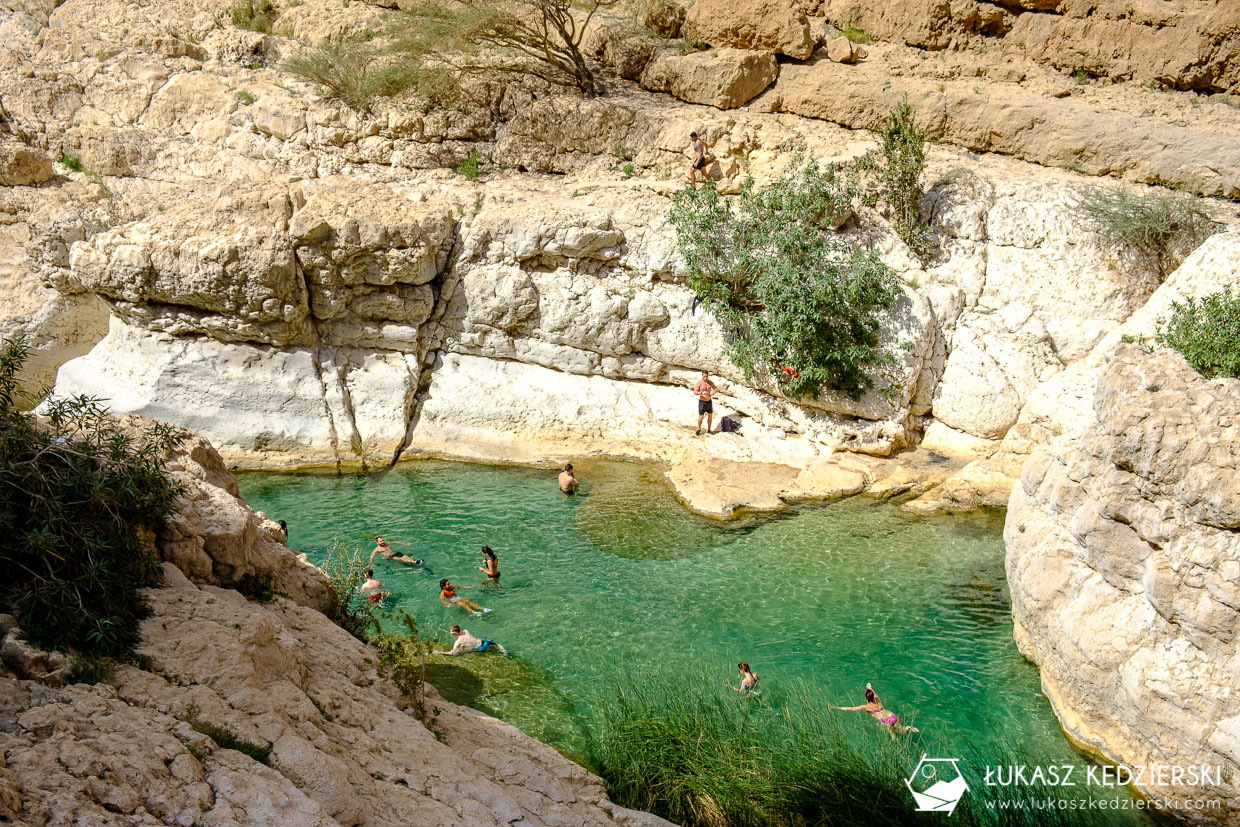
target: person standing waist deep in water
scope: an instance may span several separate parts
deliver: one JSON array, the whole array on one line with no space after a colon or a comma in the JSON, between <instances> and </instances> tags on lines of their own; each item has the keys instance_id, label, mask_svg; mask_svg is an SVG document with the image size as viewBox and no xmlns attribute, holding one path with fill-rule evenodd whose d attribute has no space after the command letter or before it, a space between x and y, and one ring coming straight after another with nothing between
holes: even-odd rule
<instances>
[{"instance_id":1,"label":"person standing waist deep in water","mask_svg":"<svg viewBox=\"0 0 1240 827\"><path fill-rule=\"evenodd\" d=\"M562 492L568 495L575 494L579 486L579 482L575 476L573 465L570 463L565 466L563 471L558 475L558 483Z\"/></svg>"},{"instance_id":2,"label":"person standing waist deep in water","mask_svg":"<svg viewBox=\"0 0 1240 827\"><path fill-rule=\"evenodd\" d=\"M482 546L482 553L484 556L484 565L479 567L479 570L485 573L490 581L499 581L500 575L497 557L493 550L488 546Z\"/></svg>"}]
</instances>

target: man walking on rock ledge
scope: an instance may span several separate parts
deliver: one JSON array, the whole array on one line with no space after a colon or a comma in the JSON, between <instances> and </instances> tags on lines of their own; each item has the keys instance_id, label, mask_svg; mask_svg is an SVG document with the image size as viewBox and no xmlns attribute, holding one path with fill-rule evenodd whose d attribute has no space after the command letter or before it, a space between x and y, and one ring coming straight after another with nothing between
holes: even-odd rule
<instances>
[{"instance_id":1,"label":"man walking on rock ledge","mask_svg":"<svg viewBox=\"0 0 1240 827\"><path fill-rule=\"evenodd\" d=\"M707 422L707 433L710 434L713 424L713 406L712 397L717 391L717 386L710 380L708 371L703 371L700 378L693 389L698 398L698 415L696 435L702 435L702 420L705 415Z\"/></svg>"}]
</instances>

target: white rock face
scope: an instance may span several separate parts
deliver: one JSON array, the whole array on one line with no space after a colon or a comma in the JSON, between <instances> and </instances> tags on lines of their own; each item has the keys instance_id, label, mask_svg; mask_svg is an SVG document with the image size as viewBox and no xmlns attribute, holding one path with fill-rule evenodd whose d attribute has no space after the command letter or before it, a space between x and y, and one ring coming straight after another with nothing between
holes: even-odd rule
<instances>
[{"instance_id":1,"label":"white rock face","mask_svg":"<svg viewBox=\"0 0 1240 827\"><path fill-rule=\"evenodd\" d=\"M1212 789L1148 783L1142 789L1147 795L1177 799L1221 798L1231 813L1240 802L1240 700L1240 661L1236 633L1240 620L1240 491L1234 469L1240 458L1240 379L1205 381L1171 350L1150 354L1135 345L1120 345L1098 379L1090 419L1082 432L1035 451L1011 496L1005 534L1017 642L1024 654L1040 666L1044 690L1069 735L1113 760L1130 765L1208 765L1222 767L1222 786Z\"/></svg>"}]
</instances>

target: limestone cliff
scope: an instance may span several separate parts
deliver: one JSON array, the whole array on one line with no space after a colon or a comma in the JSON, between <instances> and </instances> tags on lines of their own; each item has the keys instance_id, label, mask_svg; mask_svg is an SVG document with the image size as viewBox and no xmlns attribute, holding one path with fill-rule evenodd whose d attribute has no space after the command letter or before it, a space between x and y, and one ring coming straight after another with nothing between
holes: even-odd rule
<instances>
[{"instance_id":1,"label":"limestone cliff","mask_svg":"<svg viewBox=\"0 0 1240 827\"><path fill-rule=\"evenodd\" d=\"M10 616L0 616L0 821L15 824L335 825L663 825L662 819L620 808L608 801L599 778L501 721L445 701L430 689L429 702L442 710L436 721L438 737L413 716L409 701L375 672L376 652L338 628L314 607L325 596L323 574L284 546L276 528L236 497L236 483L210 444L198 439L170 459L173 477L188 488L166 533L156 541L164 557L164 586L145 593L153 614L141 624L140 668L122 664L105 684L65 686L64 657L40 653L19 640ZM246 573L266 577L289 596L261 606L220 585ZM226 727L241 739L272 749L265 763L220 745L193 724Z\"/></svg>"},{"instance_id":2,"label":"limestone cliff","mask_svg":"<svg viewBox=\"0 0 1240 827\"><path fill-rule=\"evenodd\" d=\"M1240 659L1236 637L1240 622L1240 484L1235 471L1240 455L1240 379L1204 380L1174 351L1148 352L1136 345L1120 345L1099 378L1088 423L1078 437L1056 441L1032 454L1011 497L1005 535L1016 638L1022 652L1040 666L1043 687L1069 736L1112 759L1132 766L1157 764L1222 766L1223 786L1216 790L1146 784L1146 795L1183 800L1221 796L1228 810L1182 815L1233 822L1240 805Z\"/></svg>"}]
</instances>

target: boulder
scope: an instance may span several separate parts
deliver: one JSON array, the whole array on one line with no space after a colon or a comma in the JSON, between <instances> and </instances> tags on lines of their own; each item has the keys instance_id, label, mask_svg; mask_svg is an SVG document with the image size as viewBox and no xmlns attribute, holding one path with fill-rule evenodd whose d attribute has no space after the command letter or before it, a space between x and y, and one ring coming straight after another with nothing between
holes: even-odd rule
<instances>
[{"instance_id":1,"label":"boulder","mask_svg":"<svg viewBox=\"0 0 1240 827\"><path fill-rule=\"evenodd\" d=\"M827 41L824 46L825 53L828 59L836 63L856 63L857 56L853 43L847 37L837 36Z\"/></svg>"},{"instance_id":2,"label":"boulder","mask_svg":"<svg viewBox=\"0 0 1240 827\"><path fill-rule=\"evenodd\" d=\"M686 39L702 41L714 46L777 52L799 60L807 59L813 52L814 44L806 17L791 4L780 0L697 0L690 9L682 27L682 34Z\"/></svg>"},{"instance_id":3,"label":"boulder","mask_svg":"<svg viewBox=\"0 0 1240 827\"><path fill-rule=\"evenodd\" d=\"M45 154L30 147L15 138L0 136L0 186L8 187L37 185L52 178L54 174L51 161Z\"/></svg>"},{"instance_id":4,"label":"boulder","mask_svg":"<svg viewBox=\"0 0 1240 827\"><path fill-rule=\"evenodd\" d=\"M1078 435L1041 448L1031 456L1011 497L1004 533L1016 640L1023 654L1039 666L1043 689L1069 737L1113 762L1126 765L1208 766L1221 768L1221 778L1203 785L1184 784L1151 775L1136 785L1143 795L1168 800L1221 799L1222 813L1235 812L1240 804L1240 731L1234 698L1240 689L1237 642L1240 614L1240 480L1233 471L1240 460L1240 379L1203 380L1174 350L1150 352L1136 345L1119 345L1098 381L1088 424Z\"/></svg>"},{"instance_id":5,"label":"boulder","mask_svg":"<svg viewBox=\"0 0 1240 827\"><path fill-rule=\"evenodd\" d=\"M642 73L640 82L643 87L656 91L667 92L680 99L693 103L709 104L721 109L731 109L743 105L756 96L774 81L780 71L773 53L724 48L682 55L671 53L665 53L655 58Z\"/></svg>"},{"instance_id":6,"label":"boulder","mask_svg":"<svg viewBox=\"0 0 1240 827\"><path fill-rule=\"evenodd\" d=\"M686 17L686 9L674 0L648 0L643 15L643 22L647 29L667 38L674 38L678 36Z\"/></svg>"}]
</instances>

